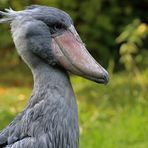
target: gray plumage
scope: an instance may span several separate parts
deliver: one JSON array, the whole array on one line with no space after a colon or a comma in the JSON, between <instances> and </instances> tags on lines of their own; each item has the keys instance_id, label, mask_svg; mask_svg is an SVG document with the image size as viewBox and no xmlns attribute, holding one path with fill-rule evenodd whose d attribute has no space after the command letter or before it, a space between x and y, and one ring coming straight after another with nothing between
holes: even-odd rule
<instances>
[{"instance_id":1,"label":"gray plumage","mask_svg":"<svg viewBox=\"0 0 148 148\"><path fill-rule=\"evenodd\" d=\"M77 107L74 95L65 66L63 67L59 60L54 55L52 41L52 36L59 36L73 24L72 20L68 14L60 10L55 8L51 8L44 6L31 6L22 11L17 12L10 9L5 12L0 12L3 17L0 21L0 23L10 22L12 35L18 53L25 62L30 68L33 74L34 84L33 91L29 101L26 107L5 129L0 132L0 147L9 148L79 148L79 131L78 124ZM106 81L107 79L107 74L101 78ZM77 72L79 70L71 69ZM78 75L82 75L79 71ZM103 68L103 72L105 71Z\"/></svg>"}]
</instances>

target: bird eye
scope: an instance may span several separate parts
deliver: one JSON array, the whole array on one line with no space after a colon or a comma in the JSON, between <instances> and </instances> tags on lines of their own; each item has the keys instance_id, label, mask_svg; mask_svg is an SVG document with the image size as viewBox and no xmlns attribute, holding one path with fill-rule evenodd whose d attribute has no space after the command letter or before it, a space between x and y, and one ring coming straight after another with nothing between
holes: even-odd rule
<instances>
[{"instance_id":1,"label":"bird eye","mask_svg":"<svg viewBox=\"0 0 148 148\"><path fill-rule=\"evenodd\" d=\"M62 31L63 27L62 28L62 24L54 24L51 28L51 34L54 34L59 32Z\"/></svg>"},{"instance_id":2,"label":"bird eye","mask_svg":"<svg viewBox=\"0 0 148 148\"><path fill-rule=\"evenodd\" d=\"M62 27L62 25L60 24L55 24L54 26L54 30L57 31L61 29Z\"/></svg>"}]
</instances>

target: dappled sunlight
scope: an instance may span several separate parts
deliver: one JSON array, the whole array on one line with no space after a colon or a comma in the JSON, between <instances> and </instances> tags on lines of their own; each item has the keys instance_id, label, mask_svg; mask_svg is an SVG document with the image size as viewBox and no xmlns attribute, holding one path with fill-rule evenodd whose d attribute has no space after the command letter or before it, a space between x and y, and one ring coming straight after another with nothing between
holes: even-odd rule
<instances>
[{"instance_id":1,"label":"dappled sunlight","mask_svg":"<svg viewBox=\"0 0 148 148\"><path fill-rule=\"evenodd\" d=\"M2 95L6 93L7 91L7 89L5 88L0 87L0 95Z\"/></svg>"}]
</instances>

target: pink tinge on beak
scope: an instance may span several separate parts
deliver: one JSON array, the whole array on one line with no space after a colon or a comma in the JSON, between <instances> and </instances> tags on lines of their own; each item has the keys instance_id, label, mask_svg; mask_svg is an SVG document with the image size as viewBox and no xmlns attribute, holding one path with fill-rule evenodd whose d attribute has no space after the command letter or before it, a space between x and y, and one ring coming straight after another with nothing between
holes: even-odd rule
<instances>
[{"instance_id":1,"label":"pink tinge on beak","mask_svg":"<svg viewBox=\"0 0 148 148\"><path fill-rule=\"evenodd\" d=\"M106 70L98 63L95 60L89 53L85 47L84 43L81 40L79 36L74 27L75 26L72 26L70 27L60 35L58 36L53 37L52 40L53 51L54 55L60 64L62 66L69 71L73 73L81 76L99 83L107 83L108 81L108 74Z\"/></svg>"}]
</instances>

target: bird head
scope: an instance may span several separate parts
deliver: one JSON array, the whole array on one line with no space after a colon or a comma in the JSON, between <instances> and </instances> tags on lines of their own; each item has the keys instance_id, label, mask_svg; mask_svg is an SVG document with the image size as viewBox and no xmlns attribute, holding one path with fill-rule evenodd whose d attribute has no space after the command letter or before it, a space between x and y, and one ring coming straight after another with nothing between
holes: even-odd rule
<instances>
[{"instance_id":1,"label":"bird head","mask_svg":"<svg viewBox=\"0 0 148 148\"><path fill-rule=\"evenodd\" d=\"M52 66L58 65L62 67L72 73L83 77L98 83L108 83L108 74L106 70L90 55L81 39L76 30L74 26L71 18L68 14L63 11L56 8L35 5L28 7L24 10L20 11L14 11L11 9L8 10L7 8L5 12L0 11L0 15L4 17L0 20L0 23L10 22L11 24L13 37L16 47L21 50L19 52L23 51L24 48L29 50L33 53L47 62Z\"/></svg>"}]
</instances>

